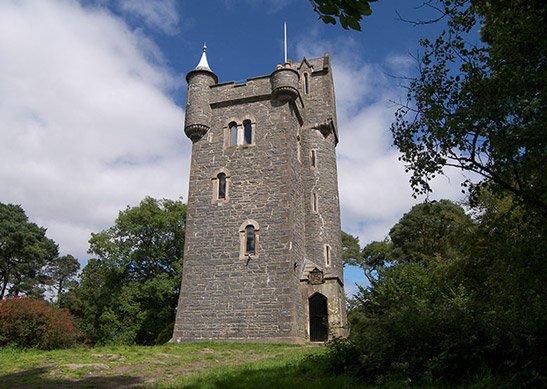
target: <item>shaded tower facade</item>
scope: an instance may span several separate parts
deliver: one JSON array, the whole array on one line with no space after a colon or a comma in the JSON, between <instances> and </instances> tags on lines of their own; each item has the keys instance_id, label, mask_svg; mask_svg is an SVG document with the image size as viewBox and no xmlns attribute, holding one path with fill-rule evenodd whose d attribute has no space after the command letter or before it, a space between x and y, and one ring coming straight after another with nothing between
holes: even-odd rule
<instances>
[{"instance_id":1,"label":"shaded tower facade","mask_svg":"<svg viewBox=\"0 0 547 389\"><path fill-rule=\"evenodd\" d=\"M251 78L244 83L220 83L209 67L204 49L199 65L187 74L188 88L184 133L193 141L190 174L183 277L172 342L208 340L286 342L324 341L334 336L345 336L347 331L343 275L339 202L335 148L338 142L334 89L329 56L281 65L270 75Z\"/></svg>"}]
</instances>

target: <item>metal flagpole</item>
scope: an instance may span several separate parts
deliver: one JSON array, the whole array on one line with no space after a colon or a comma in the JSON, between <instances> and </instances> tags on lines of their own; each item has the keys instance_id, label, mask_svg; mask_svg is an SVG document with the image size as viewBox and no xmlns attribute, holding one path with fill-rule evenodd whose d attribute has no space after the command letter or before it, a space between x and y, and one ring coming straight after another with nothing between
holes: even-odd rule
<instances>
[{"instance_id":1,"label":"metal flagpole","mask_svg":"<svg viewBox=\"0 0 547 389\"><path fill-rule=\"evenodd\" d=\"M284 22L284 64L288 63L287 62L287 37L286 26L286 22Z\"/></svg>"}]
</instances>

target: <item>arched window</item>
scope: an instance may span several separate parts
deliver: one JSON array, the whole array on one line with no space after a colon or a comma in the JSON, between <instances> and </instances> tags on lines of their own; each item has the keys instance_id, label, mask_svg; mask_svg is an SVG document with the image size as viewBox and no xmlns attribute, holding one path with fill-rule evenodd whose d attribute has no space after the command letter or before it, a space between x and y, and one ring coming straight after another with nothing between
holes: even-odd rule
<instances>
[{"instance_id":1,"label":"arched window","mask_svg":"<svg viewBox=\"0 0 547 389\"><path fill-rule=\"evenodd\" d=\"M217 175L218 183L218 199L225 199L226 197L226 174L224 173L220 173Z\"/></svg>"},{"instance_id":2,"label":"arched window","mask_svg":"<svg viewBox=\"0 0 547 389\"><path fill-rule=\"evenodd\" d=\"M237 123L233 122L232 121L229 125L230 137L230 146L234 146L237 145L238 131Z\"/></svg>"},{"instance_id":3,"label":"arched window","mask_svg":"<svg viewBox=\"0 0 547 389\"><path fill-rule=\"evenodd\" d=\"M254 255L255 253L255 245L256 241L255 236L255 229L253 225L247 225L245 229L245 236L246 240L245 251L245 255Z\"/></svg>"},{"instance_id":4,"label":"arched window","mask_svg":"<svg viewBox=\"0 0 547 389\"><path fill-rule=\"evenodd\" d=\"M240 242L240 259L245 260L254 259L259 257L260 228L257 222L248 218L239 228Z\"/></svg>"},{"instance_id":5,"label":"arched window","mask_svg":"<svg viewBox=\"0 0 547 389\"><path fill-rule=\"evenodd\" d=\"M248 144L246 145L252 144L252 140L253 134L251 121L250 120L246 120L243 122L244 130L244 144Z\"/></svg>"},{"instance_id":6,"label":"arched window","mask_svg":"<svg viewBox=\"0 0 547 389\"><path fill-rule=\"evenodd\" d=\"M220 204L225 203L229 201L231 176L230 172L224 167L214 169L211 173L212 193L211 204Z\"/></svg>"}]
</instances>

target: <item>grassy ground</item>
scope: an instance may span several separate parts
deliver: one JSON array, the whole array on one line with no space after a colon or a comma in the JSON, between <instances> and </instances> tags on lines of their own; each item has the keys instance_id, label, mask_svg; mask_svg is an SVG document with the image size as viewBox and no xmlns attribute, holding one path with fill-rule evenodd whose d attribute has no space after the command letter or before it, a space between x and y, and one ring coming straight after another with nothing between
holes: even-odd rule
<instances>
[{"instance_id":1,"label":"grassy ground","mask_svg":"<svg viewBox=\"0 0 547 389\"><path fill-rule=\"evenodd\" d=\"M354 388L358 386L347 377L331 377L320 373L309 364L303 368L299 362L307 356L324 352L324 347L287 345L261 344L195 343L188 344L147 347L139 346L126 346L83 348L49 351L0 349L0 388L125 388L134 387L157 388L325 388Z\"/></svg>"}]
</instances>

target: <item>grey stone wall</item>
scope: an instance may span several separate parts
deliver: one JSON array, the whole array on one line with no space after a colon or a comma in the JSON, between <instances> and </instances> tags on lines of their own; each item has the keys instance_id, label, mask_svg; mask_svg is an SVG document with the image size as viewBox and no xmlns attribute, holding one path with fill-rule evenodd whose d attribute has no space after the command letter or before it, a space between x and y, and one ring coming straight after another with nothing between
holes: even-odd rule
<instances>
[{"instance_id":1,"label":"grey stone wall","mask_svg":"<svg viewBox=\"0 0 547 389\"><path fill-rule=\"evenodd\" d=\"M217 340L303 342L308 338L309 326L308 298L318 291L328 297L329 321L335 335L345 335L345 305L343 295L339 209L335 152L337 137L332 77L327 57L291 65L301 75L304 70L309 73L312 82L309 94L276 98L272 94L271 76L257 77L240 85L232 83L216 84L203 77L188 77L189 85L186 126L210 125L206 132L192 138L193 142L189 189L184 270L173 341ZM250 258L240 259L240 228L248 219L258 223L258 253ZM241 125L246 118L253 122L254 139L251 145L230 146L226 139L229 134L228 124L233 121ZM212 176L220 168L230 171L227 201L214 201ZM309 261L317 264L325 274L325 283L311 286L306 279L305 269ZM312 214L310 201L311 191L319 192L319 212ZM318 151L318 169L310 168L309 153L312 147ZM328 268L324 262L324 244L332 248L332 263ZM317 130L312 123L332 123Z\"/></svg>"}]
</instances>

